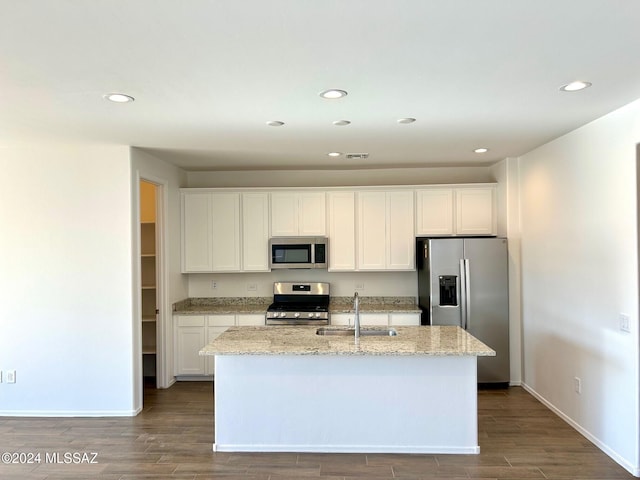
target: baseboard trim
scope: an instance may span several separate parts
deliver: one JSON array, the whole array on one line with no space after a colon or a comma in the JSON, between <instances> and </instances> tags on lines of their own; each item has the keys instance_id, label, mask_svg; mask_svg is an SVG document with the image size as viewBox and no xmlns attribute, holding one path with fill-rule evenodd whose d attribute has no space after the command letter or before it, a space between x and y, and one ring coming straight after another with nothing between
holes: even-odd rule
<instances>
[{"instance_id":1,"label":"baseboard trim","mask_svg":"<svg viewBox=\"0 0 640 480\"><path fill-rule=\"evenodd\" d=\"M105 411L76 411L34 410L4 411L0 411L0 417L132 417L138 415L142 410L142 406L134 410L116 411L111 410Z\"/></svg>"},{"instance_id":2,"label":"baseboard trim","mask_svg":"<svg viewBox=\"0 0 640 480\"><path fill-rule=\"evenodd\" d=\"M634 466L607 445L560 410L526 383L522 382L521 386L529 393L542 403L554 413L596 446L627 471L636 477L640 477L640 466L636 465Z\"/></svg>"},{"instance_id":3,"label":"baseboard trim","mask_svg":"<svg viewBox=\"0 0 640 480\"><path fill-rule=\"evenodd\" d=\"M402 454L480 454L480 446L470 447L425 446L370 445L282 445L276 444L272 445L266 444L253 445L239 444L219 444L213 443L213 452L288 452L311 453L368 453L372 454L379 453Z\"/></svg>"}]
</instances>

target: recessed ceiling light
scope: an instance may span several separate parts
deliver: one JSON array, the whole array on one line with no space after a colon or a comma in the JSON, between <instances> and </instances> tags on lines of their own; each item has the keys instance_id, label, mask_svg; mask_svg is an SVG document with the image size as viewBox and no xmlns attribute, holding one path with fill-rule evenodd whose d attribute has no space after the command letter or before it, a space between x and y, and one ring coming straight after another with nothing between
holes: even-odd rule
<instances>
[{"instance_id":1,"label":"recessed ceiling light","mask_svg":"<svg viewBox=\"0 0 640 480\"><path fill-rule=\"evenodd\" d=\"M402 124L408 124L413 123L417 120L414 118L408 117L406 118L401 118L397 120L397 123Z\"/></svg>"},{"instance_id":2,"label":"recessed ceiling light","mask_svg":"<svg viewBox=\"0 0 640 480\"><path fill-rule=\"evenodd\" d=\"M320 96L327 99L338 99L343 97L347 95L347 92L343 90L337 89L328 89L330 90L326 90L319 93Z\"/></svg>"},{"instance_id":3,"label":"recessed ceiling light","mask_svg":"<svg viewBox=\"0 0 640 480\"><path fill-rule=\"evenodd\" d=\"M105 94L103 97L108 100L112 102L119 103L126 103L135 101L134 97L125 94L119 93L108 93L110 94Z\"/></svg>"},{"instance_id":4,"label":"recessed ceiling light","mask_svg":"<svg viewBox=\"0 0 640 480\"><path fill-rule=\"evenodd\" d=\"M351 122L352 121L344 120L337 120L333 122L333 125L340 126L345 126L350 124Z\"/></svg>"},{"instance_id":5,"label":"recessed ceiling light","mask_svg":"<svg viewBox=\"0 0 640 480\"><path fill-rule=\"evenodd\" d=\"M327 154L328 156L333 157L337 157L343 154L340 153L342 152L331 152Z\"/></svg>"},{"instance_id":6,"label":"recessed ceiling light","mask_svg":"<svg viewBox=\"0 0 640 480\"><path fill-rule=\"evenodd\" d=\"M268 126L279 127L284 125L284 122L280 121L270 120L272 121L267 121L266 123Z\"/></svg>"},{"instance_id":7,"label":"recessed ceiling light","mask_svg":"<svg viewBox=\"0 0 640 480\"><path fill-rule=\"evenodd\" d=\"M592 85L590 82L582 81L575 81L570 83L569 83L560 87L560 90L563 91L569 92L578 91L589 87Z\"/></svg>"},{"instance_id":8,"label":"recessed ceiling light","mask_svg":"<svg viewBox=\"0 0 640 480\"><path fill-rule=\"evenodd\" d=\"M476 153L485 153L489 151L489 149L487 148L481 147L483 148L478 148L473 151Z\"/></svg>"}]
</instances>

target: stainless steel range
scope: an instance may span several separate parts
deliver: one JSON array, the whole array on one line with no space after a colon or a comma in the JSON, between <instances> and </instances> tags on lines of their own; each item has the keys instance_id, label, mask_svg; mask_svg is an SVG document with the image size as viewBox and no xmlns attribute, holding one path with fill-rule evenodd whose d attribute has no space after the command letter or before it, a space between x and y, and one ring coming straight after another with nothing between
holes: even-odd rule
<instances>
[{"instance_id":1,"label":"stainless steel range","mask_svg":"<svg viewBox=\"0 0 640 480\"><path fill-rule=\"evenodd\" d=\"M274 301L266 311L266 325L329 325L329 311L330 289L329 283L306 283L284 282L274 282Z\"/></svg>"}]
</instances>

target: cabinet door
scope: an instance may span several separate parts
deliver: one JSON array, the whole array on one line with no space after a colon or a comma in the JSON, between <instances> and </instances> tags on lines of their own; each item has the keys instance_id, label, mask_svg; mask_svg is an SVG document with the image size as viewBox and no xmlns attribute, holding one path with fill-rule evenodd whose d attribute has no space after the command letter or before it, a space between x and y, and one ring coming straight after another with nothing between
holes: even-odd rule
<instances>
[{"instance_id":1,"label":"cabinet door","mask_svg":"<svg viewBox=\"0 0 640 480\"><path fill-rule=\"evenodd\" d=\"M389 324L392 326L420 326L420 314L416 313L393 313L389 315Z\"/></svg>"},{"instance_id":2,"label":"cabinet door","mask_svg":"<svg viewBox=\"0 0 640 480\"><path fill-rule=\"evenodd\" d=\"M354 322L353 320L354 314L332 314L330 318L330 324L336 326L353 326Z\"/></svg>"},{"instance_id":3,"label":"cabinet door","mask_svg":"<svg viewBox=\"0 0 640 480\"><path fill-rule=\"evenodd\" d=\"M292 192L275 192L271 194L271 236L298 236L298 195Z\"/></svg>"},{"instance_id":4,"label":"cabinet door","mask_svg":"<svg viewBox=\"0 0 640 480\"><path fill-rule=\"evenodd\" d=\"M186 273L191 272L197 272L212 271L212 244L211 194L203 193L182 193L182 271Z\"/></svg>"},{"instance_id":5,"label":"cabinet door","mask_svg":"<svg viewBox=\"0 0 640 480\"><path fill-rule=\"evenodd\" d=\"M386 192L386 238L387 244L386 265L386 269L391 270L415 270L415 264L414 209L414 199L412 191Z\"/></svg>"},{"instance_id":6,"label":"cabinet door","mask_svg":"<svg viewBox=\"0 0 640 480\"><path fill-rule=\"evenodd\" d=\"M497 230L497 224L496 217L494 213L495 205L495 201L494 188L488 187L480 188L465 188L456 190L456 233L459 235L495 235Z\"/></svg>"},{"instance_id":7,"label":"cabinet door","mask_svg":"<svg viewBox=\"0 0 640 480\"><path fill-rule=\"evenodd\" d=\"M269 198L267 193L243 193L242 198L242 271L269 271L269 254L268 250L269 230Z\"/></svg>"},{"instance_id":8,"label":"cabinet door","mask_svg":"<svg viewBox=\"0 0 640 480\"><path fill-rule=\"evenodd\" d=\"M358 192L358 249L357 254L358 264L357 266L359 270L384 270L386 266L386 196L384 192Z\"/></svg>"},{"instance_id":9,"label":"cabinet door","mask_svg":"<svg viewBox=\"0 0 640 480\"><path fill-rule=\"evenodd\" d=\"M179 316L177 320L175 344L176 350L176 370L175 375L205 375L205 357L200 356L199 352L206 343L205 328L205 316Z\"/></svg>"},{"instance_id":10,"label":"cabinet door","mask_svg":"<svg viewBox=\"0 0 640 480\"><path fill-rule=\"evenodd\" d=\"M212 271L240 271L240 193L214 193L212 197Z\"/></svg>"},{"instance_id":11,"label":"cabinet door","mask_svg":"<svg viewBox=\"0 0 640 480\"><path fill-rule=\"evenodd\" d=\"M237 325L242 326L265 326L265 314L239 314L237 317Z\"/></svg>"},{"instance_id":12,"label":"cabinet door","mask_svg":"<svg viewBox=\"0 0 640 480\"><path fill-rule=\"evenodd\" d=\"M356 268L356 233L355 210L355 192L328 192L328 210L329 230L328 234L329 242L329 271L354 271Z\"/></svg>"},{"instance_id":13,"label":"cabinet door","mask_svg":"<svg viewBox=\"0 0 640 480\"><path fill-rule=\"evenodd\" d=\"M305 236L322 236L326 235L326 200L324 192L314 192L312 193L300 193L298 201L298 235Z\"/></svg>"},{"instance_id":14,"label":"cabinet door","mask_svg":"<svg viewBox=\"0 0 640 480\"><path fill-rule=\"evenodd\" d=\"M454 235L454 198L453 189L447 188L433 188L435 189L417 190L416 195L416 235Z\"/></svg>"},{"instance_id":15,"label":"cabinet door","mask_svg":"<svg viewBox=\"0 0 640 480\"><path fill-rule=\"evenodd\" d=\"M229 327L213 326L209 326L207 329L207 334L206 343L208 344L224 332ZM206 366L205 371L205 375L214 375L215 371L215 356L206 356L205 359Z\"/></svg>"},{"instance_id":16,"label":"cabinet door","mask_svg":"<svg viewBox=\"0 0 640 480\"><path fill-rule=\"evenodd\" d=\"M364 314L360 314L360 319L361 325L365 326L388 326L388 315L380 313L366 313Z\"/></svg>"}]
</instances>

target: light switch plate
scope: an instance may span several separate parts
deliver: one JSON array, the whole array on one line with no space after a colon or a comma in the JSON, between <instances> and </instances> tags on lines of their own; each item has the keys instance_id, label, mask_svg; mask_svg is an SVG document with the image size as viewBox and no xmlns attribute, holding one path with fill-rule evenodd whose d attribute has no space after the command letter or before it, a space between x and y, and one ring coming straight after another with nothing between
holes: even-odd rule
<instances>
[{"instance_id":1,"label":"light switch plate","mask_svg":"<svg viewBox=\"0 0 640 480\"><path fill-rule=\"evenodd\" d=\"M620 312L619 316L620 326L620 330L627 333L630 333L630 319L629 315Z\"/></svg>"}]
</instances>

